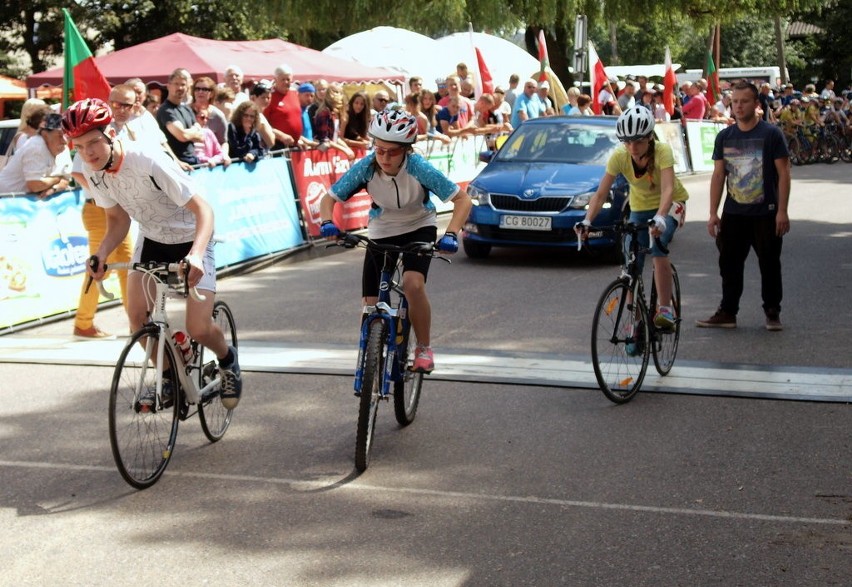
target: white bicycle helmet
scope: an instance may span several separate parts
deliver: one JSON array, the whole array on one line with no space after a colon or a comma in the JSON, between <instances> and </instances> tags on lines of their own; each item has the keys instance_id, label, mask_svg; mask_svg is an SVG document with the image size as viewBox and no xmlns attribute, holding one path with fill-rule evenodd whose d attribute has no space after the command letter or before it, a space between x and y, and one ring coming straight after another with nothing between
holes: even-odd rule
<instances>
[{"instance_id":1,"label":"white bicycle helmet","mask_svg":"<svg viewBox=\"0 0 852 587\"><path fill-rule=\"evenodd\" d=\"M616 135L619 140L624 141L630 141L643 138L652 134L654 129L655 123L654 117L650 110L643 106L635 106L623 112L619 117L616 124Z\"/></svg>"},{"instance_id":2,"label":"white bicycle helmet","mask_svg":"<svg viewBox=\"0 0 852 587\"><path fill-rule=\"evenodd\" d=\"M402 144L412 144L416 141L417 135L417 122L416 118L405 111L387 109L377 113L372 118L369 129L369 134L374 138L390 142Z\"/></svg>"}]
</instances>

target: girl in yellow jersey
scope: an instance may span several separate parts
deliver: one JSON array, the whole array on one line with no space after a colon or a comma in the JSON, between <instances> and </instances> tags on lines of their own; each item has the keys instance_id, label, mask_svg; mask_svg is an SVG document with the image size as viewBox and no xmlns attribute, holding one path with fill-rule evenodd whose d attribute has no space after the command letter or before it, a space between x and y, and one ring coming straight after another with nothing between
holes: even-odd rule
<instances>
[{"instance_id":1,"label":"girl in yellow jersey","mask_svg":"<svg viewBox=\"0 0 852 587\"><path fill-rule=\"evenodd\" d=\"M586 232L603 205L617 176L621 173L630 185L630 223L645 224L653 218L654 226L648 231L641 231L638 235L642 248L650 248L653 259L659 305L654 320L656 326L660 328L673 328L676 320L671 306L672 288L672 270L668 255L662 252L656 244L651 244L649 234L659 238L662 244L667 247L678 227L682 226L685 213L685 203L689 196L685 188L675 176L673 155L670 145L655 141L654 130L655 120L649 109L641 105L630 108L621 114L616 124L616 136L624 144L611 155L596 193L590 202L585 219L574 228L581 235ZM641 271L644 263L644 255L637 260Z\"/></svg>"}]
</instances>

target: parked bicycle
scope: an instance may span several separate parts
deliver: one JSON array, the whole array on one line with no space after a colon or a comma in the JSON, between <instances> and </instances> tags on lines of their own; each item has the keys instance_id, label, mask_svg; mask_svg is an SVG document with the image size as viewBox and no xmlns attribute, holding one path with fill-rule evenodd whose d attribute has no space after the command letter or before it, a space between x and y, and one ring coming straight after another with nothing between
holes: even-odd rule
<instances>
[{"instance_id":1,"label":"parked bicycle","mask_svg":"<svg viewBox=\"0 0 852 587\"><path fill-rule=\"evenodd\" d=\"M594 315L591 336L592 363L597 381L604 395L613 402L619 404L629 402L641 388L651 355L659 375L667 375L673 366L677 352L681 327L681 292L677 270L672 263L672 305L676 322L671 329L657 328L653 322L657 304L657 290L653 273L650 291L650 299L646 300L643 279L638 262L639 255L649 253L650 249L641 247L637 235L640 230L647 230L653 221L648 224L621 223L603 228L630 237L630 244L619 276L605 288L597 304ZM657 238L655 243L665 253L669 252Z\"/></svg>"},{"instance_id":2,"label":"parked bicycle","mask_svg":"<svg viewBox=\"0 0 852 587\"><path fill-rule=\"evenodd\" d=\"M109 415L109 430L112 453L119 472L126 482L138 489L148 488L159 480L173 455L179 423L197 413L204 434L212 443L220 440L229 428L233 410L224 407L220 398L221 380L215 356L211 353L208 361L203 345L176 330L166 311L166 298L193 296L197 300L205 299L184 280L185 263L111 263L109 270L129 269L144 272L143 284L152 312L148 323L131 335L117 361L110 390ZM236 349L238 345L236 324L231 310L225 302L218 300L213 305L212 318L222 331L228 344ZM102 296L113 298L98 281Z\"/></svg>"},{"instance_id":3,"label":"parked bicycle","mask_svg":"<svg viewBox=\"0 0 852 587\"><path fill-rule=\"evenodd\" d=\"M382 253L384 259L379 286L379 296L376 305L364 307L354 382L355 395L360 398L356 440L355 462L358 472L364 472L369 464L379 403L393 395L395 417L400 426L407 426L415 420L422 389L424 373L413 370L416 342L412 334L408 311L409 306L401 284L402 254L423 255L441 259L449 263L449 259L439 255L433 243L415 242L402 246L378 243L365 236L353 233L341 233L340 241L328 246L361 247Z\"/></svg>"}]
</instances>

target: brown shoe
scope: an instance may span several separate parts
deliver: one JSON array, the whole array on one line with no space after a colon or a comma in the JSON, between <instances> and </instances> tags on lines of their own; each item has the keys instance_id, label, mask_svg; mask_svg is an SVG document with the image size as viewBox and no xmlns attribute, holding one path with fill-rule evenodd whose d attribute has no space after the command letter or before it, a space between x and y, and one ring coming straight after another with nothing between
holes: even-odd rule
<instances>
[{"instance_id":1,"label":"brown shoe","mask_svg":"<svg viewBox=\"0 0 852 587\"><path fill-rule=\"evenodd\" d=\"M783 326L780 320L779 312L775 311L766 312L766 320L765 324L766 330L771 331L783 331Z\"/></svg>"},{"instance_id":2,"label":"brown shoe","mask_svg":"<svg viewBox=\"0 0 852 587\"><path fill-rule=\"evenodd\" d=\"M85 329L81 329L75 326L73 333L75 337L85 339L111 339L115 338L114 335L101 331L98 327L93 325L92 327Z\"/></svg>"},{"instance_id":3,"label":"brown shoe","mask_svg":"<svg viewBox=\"0 0 852 587\"><path fill-rule=\"evenodd\" d=\"M736 316L728 313L720 309L716 311L716 313L708 319L696 321L696 326L704 328L727 328L731 329L737 327Z\"/></svg>"}]
</instances>

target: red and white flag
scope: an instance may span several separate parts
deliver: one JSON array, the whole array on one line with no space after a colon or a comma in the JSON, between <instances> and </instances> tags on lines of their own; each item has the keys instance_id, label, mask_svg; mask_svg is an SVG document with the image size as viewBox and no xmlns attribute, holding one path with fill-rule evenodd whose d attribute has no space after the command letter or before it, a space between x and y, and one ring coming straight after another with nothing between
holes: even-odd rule
<instances>
[{"instance_id":1,"label":"red and white flag","mask_svg":"<svg viewBox=\"0 0 852 587\"><path fill-rule=\"evenodd\" d=\"M485 62L479 47L474 47L477 61L478 74L475 77L476 88L475 93L477 98L484 93L489 93L493 94L494 90L494 84L492 76Z\"/></svg>"},{"instance_id":2,"label":"red and white flag","mask_svg":"<svg viewBox=\"0 0 852 587\"><path fill-rule=\"evenodd\" d=\"M546 71L549 67L549 60L545 37L544 30L540 28L538 36L538 56L540 63L540 71L538 81L541 82L547 80L547 75Z\"/></svg>"},{"instance_id":3,"label":"red and white flag","mask_svg":"<svg viewBox=\"0 0 852 587\"><path fill-rule=\"evenodd\" d=\"M670 49L666 46L665 55L665 68L664 79L663 104L666 111L670 116L674 114L674 94L676 90L677 83L677 79L672 65Z\"/></svg>"},{"instance_id":4,"label":"red and white flag","mask_svg":"<svg viewBox=\"0 0 852 587\"><path fill-rule=\"evenodd\" d=\"M598 97L601 91L604 87L609 85L609 79L603 63L600 59L591 41L589 41L589 59L590 83L592 94L592 108L594 113L599 115L602 114L602 105L599 101Z\"/></svg>"}]
</instances>

